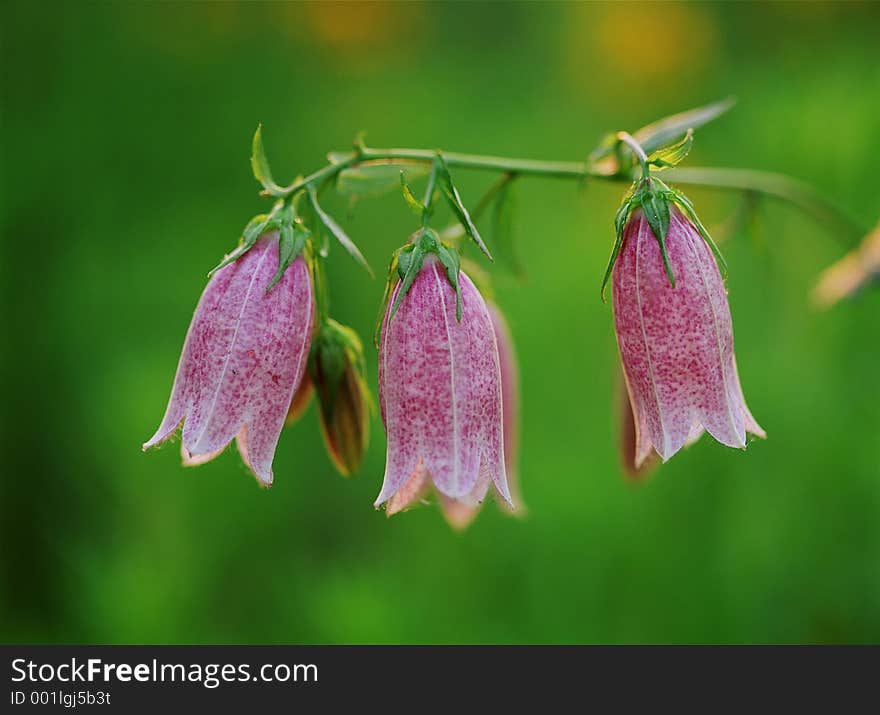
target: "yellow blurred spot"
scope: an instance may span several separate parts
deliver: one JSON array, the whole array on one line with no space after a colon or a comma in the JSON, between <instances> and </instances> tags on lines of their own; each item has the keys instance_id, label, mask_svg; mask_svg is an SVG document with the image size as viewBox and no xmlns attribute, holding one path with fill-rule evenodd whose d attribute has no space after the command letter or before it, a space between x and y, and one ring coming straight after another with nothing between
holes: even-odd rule
<instances>
[{"instance_id":1,"label":"yellow blurred spot","mask_svg":"<svg viewBox=\"0 0 880 715\"><path fill-rule=\"evenodd\" d=\"M358 2L345 0L301 3L281 3L278 10L284 15L283 26L290 34L301 38L305 33L311 42L338 53L352 54L386 45L390 40L400 36L402 30L408 26L412 15L407 3L395 3L384 0Z\"/></svg>"},{"instance_id":2,"label":"yellow blurred spot","mask_svg":"<svg viewBox=\"0 0 880 715\"><path fill-rule=\"evenodd\" d=\"M581 80L592 85L596 81L613 83L624 90L637 89L665 80L667 85L678 86L683 74L692 76L705 70L709 59L714 57L717 38L715 22L706 9L694 3L622 2L610 4L572 3L568 43L570 64Z\"/></svg>"}]
</instances>

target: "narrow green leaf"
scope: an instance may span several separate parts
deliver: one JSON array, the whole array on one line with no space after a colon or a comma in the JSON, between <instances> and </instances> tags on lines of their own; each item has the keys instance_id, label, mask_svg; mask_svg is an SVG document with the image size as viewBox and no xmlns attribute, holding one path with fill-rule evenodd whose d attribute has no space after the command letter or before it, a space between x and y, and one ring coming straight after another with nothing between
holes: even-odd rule
<instances>
[{"instance_id":1,"label":"narrow green leaf","mask_svg":"<svg viewBox=\"0 0 880 715\"><path fill-rule=\"evenodd\" d=\"M311 205L315 215L320 222L327 230L368 273L372 278L374 274L368 263L355 244L347 235L343 230L320 206L318 202L317 193L313 185L310 184L307 189Z\"/></svg>"},{"instance_id":2,"label":"narrow green leaf","mask_svg":"<svg viewBox=\"0 0 880 715\"><path fill-rule=\"evenodd\" d=\"M405 173L402 169L399 173L399 181L404 198L407 204L414 214L421 218L427 210L425 206L414 196L407 182Z\"/></svg>"},{"instance_id":3,"label":"narrow green leaf","mask_svg":"<svg viewBox=\"0 0 880 715\"><path fill-rule=\"evenodd\" d=\"M283 190L274 181L268 161L266 157L263 145L261 131L261 125L258 126L253 138L252 149L251 164L254 176L263 186L267 193L273 196L279 196L283 195Z\"/></svg>"},{"instance_id":4,"label":"narrow green leaf","mask_svg":"<svg viewBox=\"0 0 880 715\"><path fill-rule=\"evenodd\" d=\"M438 153L437 158L438 177L440 180L441 188L456 216L464 228L466 233L478 246L489 259L493 260L491 254L480 236L478 231L461 199L458 190L454 185L446 162L442 155Z\"/></svg>"},{"instance_id":5,"label":"narrow green leaf","mask_svg":"<svg viewBox=\"0 0 880 715\"><path fill-rule=\"evenodd\" d=\"M684 137L680 141L657 150L648 157L648 164L655 166L660 170L673 167L680 163L688 154L693 144L693 129L688 129Z\"/></svg>"},{"instance_id":6,"label":"narrow green leaf","mask_svg":"<svg viewBox=\"0 0 880 715\"><path fill-rule=\"evenodd\" d=\"M735 101L731 96L720 101L663 118L644 127L633 133L635 139L648 154L680 138L689 129L695 129L706 124L720 116L732 107Z\"/></svg>"}]
</instances>

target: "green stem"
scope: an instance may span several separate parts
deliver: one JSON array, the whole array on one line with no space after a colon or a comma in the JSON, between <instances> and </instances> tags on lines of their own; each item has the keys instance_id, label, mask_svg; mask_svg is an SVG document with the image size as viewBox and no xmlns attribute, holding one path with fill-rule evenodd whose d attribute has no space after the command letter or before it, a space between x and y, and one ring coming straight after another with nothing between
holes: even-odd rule
<instances>
[{"instance_id":1,"label":"green stem","mask_svg":"<svg viewBox=\"0 0 880 715\"><path fill-rule=\"evenodd\" d=\"M435 190L436 184L438 164L436 158L432 163L431 169L423 202L424 209L422 216L422 229L427 228L432 211L433 197Z\"/></svg>"},{"instance_id":2,"label":"green stem","mask_svg":"<svg viewBox=\"0 0 880 715\"><path fill-rule=\"evenodd\" d=\"M751 192L777 198L791 203L826 225L856 239L864 235L866 229L816 189L805 183L784 175L753 170L700 167L669 169L666 174L670 181L681 184ZM587 161L581 162L547 161L447 152L441 154L449 167L500 172L510 175L582 180L590 178L608 181L629 183L634 179L629 171L609 172ZM338 157L335 161L281 189L277 195L288 197L312 185L332 179L344 170L362 164L402 161L433 164L440 153L435 150L397 148L379 149L360 146L356 150ZM643 173L647 171L647 158L640 146L629 134L622 132L617 136L637 154Z\"/></svg>"},{"instance_id":3,"label":"green stem","mask_svg":"<svg viewBox=\"0 0 880 715\"><path fill-rule=\"evenodd\" d=\"M648 165L648 158L646 153L640 144L627 132L623 131L617 133L617 137L619 141L625 143L635 154L639 162L642 173L642 178L646 180L650 178L650 173Z\"/></svg>"}]
</instances>

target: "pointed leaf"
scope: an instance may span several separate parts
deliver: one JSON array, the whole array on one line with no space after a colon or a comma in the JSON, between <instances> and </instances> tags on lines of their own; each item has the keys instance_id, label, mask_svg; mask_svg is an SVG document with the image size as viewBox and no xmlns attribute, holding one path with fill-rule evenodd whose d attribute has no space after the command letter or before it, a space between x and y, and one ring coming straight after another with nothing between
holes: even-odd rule
<instances>
[{"instance_id":1,"label":"pointed leaf","mask_svg":"<svg viewBox=\"0 0 880 715\"><path fill-rule=\"evenodd\" d=\"M373 277L373 272L366 260L356 245L347 235L344 231L319 205L315 188L310 184L307 189L312 209L316 217L327 230L366 271Z\"/></svg>"},{"instance_id":2,"label":"pointed leaf","mask_svg":"<svg viewBox=\"0 0 880 715\"><path fill-rule=\"evenodd\" d=\"M259 124L253 138L251 164L254 176L263 186L267 193L273 196L279 196L283 195L283 190L274 181L264 149L262 141L261 128Z\"/></svg>"},{"instance_id":3,"label":"pointed leaf","mask_svg":"<svg viewBox=\"0 0 880 715\"><path fill-rule=\"evenodd\" d=\"M488 258L492 260L491 254L480 236L478 231L461 199L457 189L453 183L445 159L438 153L437 158L437 169L441 188L447 199L453 211L464 228L466 233L478 246Z\"/></svg>"},{"instance_id":4,"label":"pointed leaf","mask_svg":"<svg viewBox=\"0 0 880 715\"><path fill-rule=\"evenodd\" d=\"M735 101L731 96L720 101L663 118L644 127L633 133L633 137L648 154L680 138L689 129L695 129L706 124L720 116L733 106Z\"/></svg>"}]
</instances>

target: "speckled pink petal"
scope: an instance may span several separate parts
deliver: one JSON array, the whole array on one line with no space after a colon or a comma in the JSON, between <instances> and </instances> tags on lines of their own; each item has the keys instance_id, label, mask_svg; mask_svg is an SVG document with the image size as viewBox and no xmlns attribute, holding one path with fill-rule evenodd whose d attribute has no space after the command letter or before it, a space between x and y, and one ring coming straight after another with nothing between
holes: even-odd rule
<instances>
[{"instance_id":1,"label":"speckled pink petal","mask_svg":"<svg viewBox=\"0 0 880 715\"><path fill-rule=\"evenodd\" d=\"M455 499L470 494L477 482L481 464L485 464L499 494L510 503L504 460L500 371L493 329L485 301L464 273L460 273L463 309L461 322L456 320L456 295L435 257L430 254L392 320L387 318L400 287L394 290L384 322L380 350L380 404L388 438L386 471L377 506L388 500L403 486L421 460L439 493Z\"/></svg>"},{"instance_id":2,"label":"speckled pink petal","mask_svg":"<svg viewBox=\"0 0 880 715\"><path fill-rule=\"evenodd\" d=\"M625 228L623 244L613 272L613 292L617 337L632 406L637 419L636 464L641 464L653 448L665 461L683 446L699 438L703 427L724 445L745 448L746 430L764 436L745 404L739 384L733 350L732 324L724 284L711 251L687 219L675 207L671 207L671 222L666 241L669 258L677 283L674 289L667 280L658 243L640 209L634 213Z\"/></svg>"},{"instance_id":3,"label":"speckled pink petal","mask_svg":"<svg viewBox=\"0 0 880 715\"><path fill-rule=\"evenodd\" d=\"M145 449L165 441L183 421L183 448L190 462L199 461L224 449L237 434L246 444L247 464L263 484L271 485L274 452L293 393L302 377L311 337L313 302L309 272L302 258L297 259L267 295L266 288L278 267L277 234L267 234L243 257L218 271L211 279L200 300L187 335L165 417L155 435L144 445Z\"/></svg>"}]
</instances>

